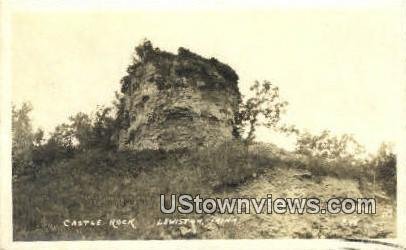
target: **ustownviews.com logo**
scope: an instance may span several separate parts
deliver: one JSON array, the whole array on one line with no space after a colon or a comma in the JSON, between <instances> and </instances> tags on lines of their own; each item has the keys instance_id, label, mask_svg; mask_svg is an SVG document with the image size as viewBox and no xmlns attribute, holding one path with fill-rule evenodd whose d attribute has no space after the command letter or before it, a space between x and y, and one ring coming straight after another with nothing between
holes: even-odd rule
<instances>
[{"instance_id":1,"label":"ustownviews.com logo","mask_svg":"<svg viewBox=\"0 0 406 250\"><path fill-rule=\"evenodd\" d=\"M373 198L339 198L335 197L323 202L318 198L279 198L273 199L271 193L265 197L260 199L247 197L241 198L203 198L199 195L193 196L189 194L182 194L180 195L172 194L168 197L162 193L160 196L160 209L163 214L172 214L176 212L183 214L189 214L193 213L200 214L212 214L216 213L225 214L248 214L252 213L261 214L284 214L288 213L293 214L324 214L328 213L333 214L376 214L376 200Z\"/></svg>"}]
</instances>

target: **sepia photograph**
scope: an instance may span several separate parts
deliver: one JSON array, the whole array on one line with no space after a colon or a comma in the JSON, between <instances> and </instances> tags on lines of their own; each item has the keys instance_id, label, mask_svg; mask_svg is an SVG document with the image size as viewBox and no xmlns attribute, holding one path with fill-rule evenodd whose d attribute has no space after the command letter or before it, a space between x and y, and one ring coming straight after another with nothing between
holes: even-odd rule
<instances>
[{"instance_id":1,"label":"sepia photograph","mask_svg":"<svg viewBox=\"0 0 406 250\"><path fill-rule=\"evenodd\" d=\"M170 244L174 247L191 242L202 249L231 244L237 249L256 244L259 250L279 243L274 249L405 249L401 184L405 175L402 164L405 104L405 7L402 1L237 1L155 1L53 1L1 1L1 134L1 178L2 249L36 246L40 242L54 244L104 244L125 241L129 244Z\"/></svg>"}]
</instances>

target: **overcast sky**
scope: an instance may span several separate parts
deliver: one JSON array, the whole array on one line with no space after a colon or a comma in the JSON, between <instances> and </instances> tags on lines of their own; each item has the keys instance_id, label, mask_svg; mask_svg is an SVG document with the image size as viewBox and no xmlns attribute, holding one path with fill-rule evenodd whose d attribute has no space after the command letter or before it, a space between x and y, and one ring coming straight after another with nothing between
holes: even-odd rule
<instances>
[{"instance_id":1,"label":"overcast sky","mask_svg":"<svg viewBox=\"0 0 406 250\"><path fill-rule=\"evenodd\" d=\"M144 10L108 11L91 12L87 10L64 12L47 11L43 12L29 12L21 10L27 6L20 5L20 11L12 15L12 54L13 102L17 104L28 100L35 106L32 115L34 125L49 131L68 117L80 111L90 112L98 105L109 104L114 96L114 91L119 90L119 82L131 60L132 49L145 37L151 40L156 47L175 53L178 47L183 46L206 57L215 57L234 68L240 77L239 87L244 95L254 80L270 80L280 87L282 97L289 102L286 120L300 128L316 132L327 128L336 133L352 133L372 152L383 141L395 141L400 132L401 94L405 84L404 55L405 48L401 27L401 10L395 6L335 6L309 7L297 6L293 8L277 6L259 9L231 10L226 9L198 11L173 10L169 11ZM257 137L262 140L288 143L262 128Z\"/></svg>"}]
</instances>

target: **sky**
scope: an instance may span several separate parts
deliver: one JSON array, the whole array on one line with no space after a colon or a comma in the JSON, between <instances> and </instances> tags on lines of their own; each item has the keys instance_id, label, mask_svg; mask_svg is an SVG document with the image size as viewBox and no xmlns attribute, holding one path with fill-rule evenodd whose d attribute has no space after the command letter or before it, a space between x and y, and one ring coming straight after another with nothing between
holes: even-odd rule
<instances>
[{"instance_id":1,"label":"sky","mask_svg":"<svg viewBox=\"0 0 406 250\"><path fill-rule=\"evenodd\" d=\"M405 81L404 56L405 49L401 10L395 5L375 4L365 5L352 5L346 0L347 5L311 5L298 4L294 6L274 5L252 8L227 8L227 3L218 9L208 8L150 8L135 6L126 9L106 7L95 10L88 6L78 9L73 6L30 6L28 1L19 1L11 18L12 80L12 100L15 105L29 100L34 108L32 116L34 126L50 131L58 124L66 121L69 116L79 112L91 112L98 105L109 105L113 99L115 91L119 90L119 82L131 60L134 47L146 37L162 50L174 52L181 46L206 57L215 57L234 68L240 77L239 86L242 93L247 95L250 84L257 80L269 80L280 87L281 97L289 102L284 121L315 133L327 128L336 134L351 133L370 151L375 151L382 141L396 142L401 132L400 118ZM292 147L292 140L277 135L266 129L260 129L257 134L258 140L274 142L285 147Z\"/></svg>"}]
</instances>

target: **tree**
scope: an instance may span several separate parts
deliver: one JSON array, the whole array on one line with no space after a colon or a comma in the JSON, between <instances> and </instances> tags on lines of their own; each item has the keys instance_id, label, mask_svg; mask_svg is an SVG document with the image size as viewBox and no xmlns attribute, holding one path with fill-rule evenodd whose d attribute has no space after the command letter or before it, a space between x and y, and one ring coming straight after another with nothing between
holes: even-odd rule
<instances>
[{"instance_id":1,"label":"tree","mask_svg":"<svg viewBox=\"0 0 406 250\"><path fill-rule=\"evenodd\" d=\"M378 150L377 154L372 160L376 173L376 179L381 181L383 188L389 195L396 196L397 186L397 171L396 167L397 163L397 158L393 151L392 145L388 143L382 143Z\"/></svg>"},{"instance_id":2,"label":"tree","mask_svg":"<svg viewBox=\"0 0 406 250\"><path fill-rule=\"evenodd\" d=\"M19 109L14 106L12 108L12 151L14 155L18 155L23 154L31 149L33 140L33 131L29 114L32 110L32 105L29 103L23 103Z\"/></svg>"},{"instance_id":3,"label":"tree","mask_svg":"<svg viewBox=\"0 0 406 250\"><path fill-rule=\"evenodd\" d=\"M51 136L48 142L63 148L67 152L72 152L75 150L81 151L99 147L112 149L116 144L113 140L113 136L116 132L117 122L111 113L112 109L111 107L99 107L94 114L90 116L81 112L69 118L69 123L64 123L57 126Z\"/></svg>"},{"instance_id":4,"label":"tree","mask_svg":"<svg viewBox=\"0 0 406 250\"><path fill-rule=\"evenodd\" d=\"M80 112L75 115L76 116L71 116L69 119L70 123L68 128L72 131L71 134L75 138L71 140L77 141L77 142L81 148L86 149L92 146L92 130L93 130L92 126L92 122L91 118L87 114Z\"/></svg>"},{"instance_id":5,"label":"tree","mask_svg":"<svg viewBox=\"0 0 406 250\"><path fill-rule=\"evenodd\" d=\"M101 107L96 111L94 119L92 130L93 142L95 146L104 147L102 148L110 149L115 147L115 143L113 139L115 134L118 129L117 124L115 118L111 115L112 107Z\"/></svg>"},{"instance_id":6,"label":"tree","mask_svg":"<svg viewBox=\"0 0 406 250\"><path fill-rule=\"evenodd\" d=\"M304 132L300 134L297 140L296 148L296 152L304 155L308 155L314 157L320 157L327 160L346 159L350 161L356 159L357 157L365 152L364 148L353 136L348 134L344 134L340 136L333 136L329 130L325 130L317 135L313 135L308 132Z\"/></svg>"},{"instance_id":7,"label":"tree","mask_svg":"<svg viewBox=\"0 0 406 250\"><path fill-rule=\"evenodd\" d=\"M255 138L255 132L258 126L264 126L268 128L286 130L294 130L294 127L280 126L281 114L285 111L285 107L289 104L285 101L282 101L279 96L279 88L268 81L263 81L261 84L259 81L255 81L255 83L250 87L250 91L253 93L253 97L249 98L244 102L241 103L240 108L235 117L236 123L236 134L240 136L248 129L247 135L242 139L246 144L250 144Z\"/></svg>"},{"instance_id":8,"label":"tree","mask_svg":"<svg viewBox=\"0 0 406 250\"><path fill-rule=\"evenodd\" d=\"M33 160L33 152L36 146L42 145L43 141L44 132L40 129L34 133L30 117L30 113L33 108L31 104L27 102L24 102L19 109L15 106L12 107L12 168L13 176L17 177L27 172L32 170L35 166Z\"/></svg>"}]
</instances>

